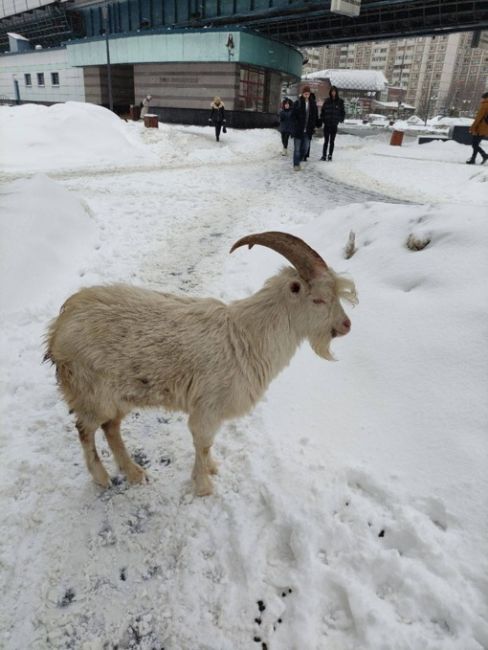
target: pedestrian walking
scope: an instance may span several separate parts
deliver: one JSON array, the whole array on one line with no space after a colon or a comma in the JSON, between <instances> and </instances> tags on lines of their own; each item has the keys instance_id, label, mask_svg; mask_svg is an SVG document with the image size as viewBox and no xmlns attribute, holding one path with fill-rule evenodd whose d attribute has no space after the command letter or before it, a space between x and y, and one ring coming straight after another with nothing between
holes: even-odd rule
<instances>
[{"instance_id":1,"label":"pedestrian walking","mask_svg":"<svg viewBox=\"0 0 488 650\"><path fill-rule=\"evenodd\" d=\"M309 140L308 149L304 157L304 161L308 160L308 159L310 155L311 143L313 136L315 132L315 128L314 130L311 134ZM316 104L316 96L312 91L310 94L310 99L314 101ZM317 127L319 124L319 120L317 120ZM318 112L318 108L317 106L317 110Z\"/></svg>"},{"instance_id":2,"label":"pedestrian walking","mask_svg":"<svg viewBox=\"0 0 488 650\"><path fill-rule=\"evenodd\" d=\"M311 96L310 86L304 86L300 96L293 106L292 113L292 133L294 140L293 169L298 172L301 168L300 162L306 159L309 147L310 139L312 136L318 120L318 113L315 101Z\"/></svg>"},{"instance_id":3,"label":"pedestrian walking","mask_svg":"<svg viewBox=\"0 0 488 650\"><path fill-rule=\"evenodd\" d=\"M282 155L285 156L287 155L288 145L289 139L292 134L293 130L292 117L292 101L285 97L282 103L281 108L279 115L280 122L279 129L281 136L282 145L283 145Z\"/></svg>"},{"instance_id":4,"label":"pedestrian walking","mask_svg":"<svg viewBox=\"0 0 488 650\"><path fill-rule=\"evenodd\" d=\"M480 144L483 139L488 137L488 92L482 93L482 100L480 106L473 123L470 128L470 132L472 135L472 144L473 152L471 158L465 162L468 164L475 164L477 154L479 153L482 158L481 164L484 164L488 159L488 154L481 148Z\"/></svg>"},{"instance_id":5,"label":"pedestrian walking","mask_svg":"<svg viewBox=\"0 0 488 650\"><path fill-rule=\"evenodd\" d=\"M152 97L149 93L142 101L142 105L140 115L141 119L142 118L149 112L149 106L152 99Z\"/></svg>"},{"instance_id":6,"label":"pedestrian walking","mask_svg":"<svg viewBox=\"0 0 488 650\"><path fill-rule=\"evenodd\" d=\"M216 141L219 142L220 135L221 131L226 132L226 129L225 125L226 121L225 116L225 110L224 105L220 98L221 97L216 96L211 104L211 110L209 119L209 123L213 124L215 128Z\"/></svg>"},{"instance_id":7,"label":"pedestrian walking","mask_svg":"<svg viewBox=\"0 0 488 650\"><path fill-rule=\"evenodd\" d=\"M345 116L344 102L339 96L336 86L331 86L329 93L329 97L324 100L320 115L320 121L323 125L324 133L324 138L323 151L321 159L323 161L327 160L331 162L334 149L336 135L339 122L344 122Z\"/></svg>"}]
</instances>

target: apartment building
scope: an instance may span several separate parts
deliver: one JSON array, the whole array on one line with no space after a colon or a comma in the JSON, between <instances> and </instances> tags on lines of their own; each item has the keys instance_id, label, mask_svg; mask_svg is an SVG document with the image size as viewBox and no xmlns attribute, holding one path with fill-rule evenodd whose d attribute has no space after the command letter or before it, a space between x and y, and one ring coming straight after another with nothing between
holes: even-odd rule
<instances>
[{"instance_id":1,"label":"apartment building","mask_svg":"<svg viewBox=\"0 0 488 650\"><path fill-rule=\"evenodd\" d=\"M304 71L308 73L328 68L369 69L382 71L391 86L400 88L403 101L416 107L417 113L423 116L431 116L437 114L449 114L472 115L479 104L480 97L488 85L488 51L479 47L471 47L473 40L473 33L458 33L447 35L398 39L387 41L378 41L327 46L305 51L309 60Z\"/></svg>"}]
</instances>

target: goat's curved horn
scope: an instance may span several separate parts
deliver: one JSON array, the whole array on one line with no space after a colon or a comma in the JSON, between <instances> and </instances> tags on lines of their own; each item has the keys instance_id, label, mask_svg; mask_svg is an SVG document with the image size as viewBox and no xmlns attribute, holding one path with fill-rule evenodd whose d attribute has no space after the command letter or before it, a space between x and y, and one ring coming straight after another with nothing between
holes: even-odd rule
<instances>
[{"instance_id":1,"label":"goat's curved horn","mask_svg":"<svg viewBox=\"0 0 488 650\"><path fill-rule=\"evenodd\" d=\"M262 245L270 248L281 254L293 264L303 279L308 281L315 277L319 272L327 269L327 265L320 255L301 239L287 233L276 231L269 231L267 232L252 234L239 239L231 248L230 254L240 246L247 245L251 248L256 244Z\"/></svg>"}]
</instances>

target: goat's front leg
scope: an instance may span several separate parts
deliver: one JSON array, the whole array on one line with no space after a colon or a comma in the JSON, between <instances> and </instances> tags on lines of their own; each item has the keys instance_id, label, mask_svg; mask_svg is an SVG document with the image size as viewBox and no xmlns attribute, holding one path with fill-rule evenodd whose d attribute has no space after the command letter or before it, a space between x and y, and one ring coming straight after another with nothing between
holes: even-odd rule
<instances>
[{"instance_id":1,"label":"goat's front leg","mask_svg":"<svg viewBox=\"0 0 488 650\"><path fill-rule=\"evenodd\" d=\"M217 466L211 454L211 449L215 435L220 423L218 420L213 419L196 412L190 415L188 425L192 434L195 450L195 462L192 474L192 477L195 483L195 492L197 496L205 496L213 493L213 485L210 475L217 473Z\"/></svg>"}]
</instances>

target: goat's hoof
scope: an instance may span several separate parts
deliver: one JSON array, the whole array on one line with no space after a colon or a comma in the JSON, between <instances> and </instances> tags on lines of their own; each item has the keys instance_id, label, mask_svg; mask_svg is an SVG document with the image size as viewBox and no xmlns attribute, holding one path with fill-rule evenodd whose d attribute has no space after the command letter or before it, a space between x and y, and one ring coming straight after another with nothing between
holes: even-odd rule
<instances>
[{"instance_id":1,"label":"goat's hoof","mask_svg":"<svg viewBox=\"0 0 488 650\"><path fill-rule=\"evenodd\" d=\"M202 476L195 480L195 492L196 496L201 496L199 497L208 496L213 494L213 486L212 482L208 476Z\"/></svg>"},{"instance_id":2,"label":"goat's hoof","mask_svg":"<svg viewBox=\"0 0 488 650\"><path fill-rule=\"evenodd\" d=\"M135 463L127 468L125 468L124 472L126 475L127 479L130 484L142 484L148 482L148 479L146 473L143 468Z\"/></svg>"},{"instance_id":3,"label":"goat's hoof","mask_svg":"<svg viewBox=\"0 0 488 650\"><path fill-rule=\"evenodd\" d=\"M102 467L96 469L92 474L94 480L96 484L103 488L109 488L113 485L110 477L106 470Z\"/></svg>"}]
</instances>

